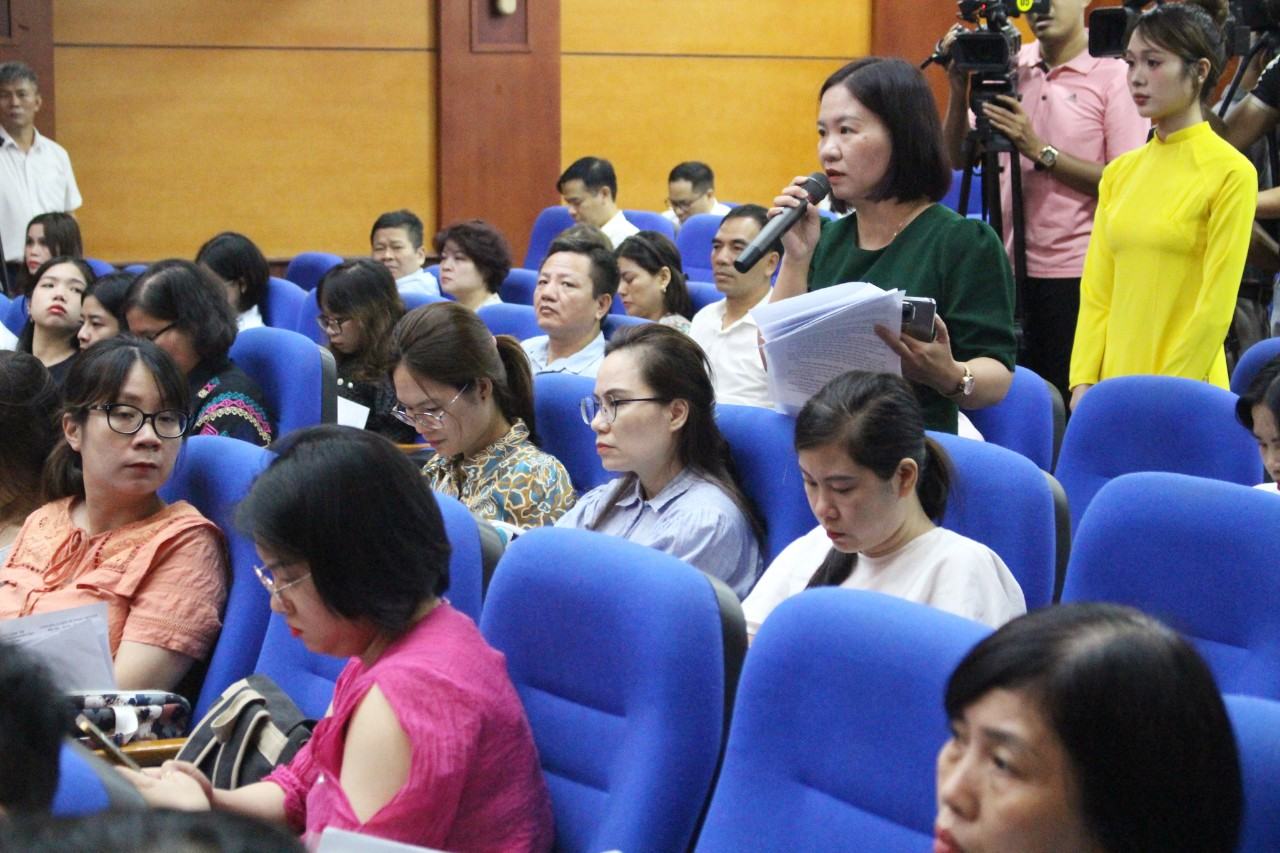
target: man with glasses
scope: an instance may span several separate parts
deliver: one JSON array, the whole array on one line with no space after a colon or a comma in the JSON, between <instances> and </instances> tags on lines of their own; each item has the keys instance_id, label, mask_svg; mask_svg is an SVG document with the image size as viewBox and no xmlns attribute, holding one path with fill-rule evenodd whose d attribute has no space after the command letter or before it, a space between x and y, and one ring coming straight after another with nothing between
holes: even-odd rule
<instances>
[{"instance_id":1,"label":"man with glasses","mask_svg":"<svg viewBox=\"0 0 1280 853\"><path fill-rule=\"evenodd\" d=\"M671 170L668 179L668 209L661 214L670 221L677 231L688 218L697 214L712 214L724 217L732 208L716 199L713 170L706 164L696 161L687 161L679 164Z\"/></svg>"}]
</instances>

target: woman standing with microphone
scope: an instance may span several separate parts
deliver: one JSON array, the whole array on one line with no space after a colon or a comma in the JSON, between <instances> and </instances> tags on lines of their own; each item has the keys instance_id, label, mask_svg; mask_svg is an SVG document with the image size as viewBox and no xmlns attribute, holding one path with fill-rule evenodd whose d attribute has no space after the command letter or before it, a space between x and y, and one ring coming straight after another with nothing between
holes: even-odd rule
<instances>
[{"instance_id":1,"label":"woman standing with microphone","mask_svg":"<svg viewBox=\"0 0 1280 853\"><path fill-rule=\"evenodd\" d=\"M937 301L936 339L929 343L886 329L877 329L883 340L901 357L903 376L912 382L930 429L957 432L958 407L975 410L1001 401L1011 385L1016 346L1013 322L1014 289L1011 271L999 237L983 222L969 220L936 203L944 196L950 181L936 105L920 72L903 60L866 58L853 61L831 75L822 86L818 120L819 158L836 203L854 209L849 216L824 224L811 206L784 237L784 255L774 290L775 301L839 283L863 281ZM802 185L809 178L798 178L774 200L775 212L799 206L808 197Z\"/></svg>"}]
</instances>

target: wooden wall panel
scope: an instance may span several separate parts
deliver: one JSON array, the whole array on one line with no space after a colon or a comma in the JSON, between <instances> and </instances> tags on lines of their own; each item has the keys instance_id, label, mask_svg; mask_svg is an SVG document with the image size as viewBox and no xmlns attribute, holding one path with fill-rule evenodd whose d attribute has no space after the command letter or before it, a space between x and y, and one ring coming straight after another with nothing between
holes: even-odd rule
<instances>
[{"instance_id":1,"label":"wooden wall panel","mask_svg":"<svg viewBox=\"0 0 1280 853\"><path fill-rule=\"evenodd\" d=\"M440 6L439 173L439 214L442 225L476 217L489 221L507 237L517 263L524 255L529 231L539 209L561 201L553 186L560 172L561 106L559 0L522 1L519 15L506 19L491 14L489 0L449 0Z\"/></svg>"},{"instance_id":2,"label":"wooden wall panel","mask_svg":"<svg viewBox=\"0 0 1280 853\"><path fill-rule=\"evenodd\" d=\"M0 63L16 60L26 62L35 72L40 83L42 106L36 121L37 129L44 134L56 137L56 83L54 69L53 25L51 12L47 0L11 0L8 7L11 31L7 37L0 35Z\"/></svg>"},{"instance_id":3,"label":"wooden wall panel","mask_svg":"<svg viewBox=\"0 0 1280 853\"><path fill-rule=\"evenodd\" d=\"M343 0L128 0L106 4L100 0L55 0L55 32L58 44L169 45L202 46L218 45L328 48L422 48L435 45L434 0L363 0L357 4Z\"/></svg>"},{"instance_id":4,"label":"wooden wall panel","mask_svg":"<svg viewBox=\"0 0 1280 853\"><path fill-rule=\"evenodd\" d=\"M809 0L801 5L789 0L661 0L624 4L598 0L562 0L562 53L563 163L588 154L610 158L619 172L619 202L626 208L662 209L666 195L666 175L677 162L690 159L704 160L716 171L718 196L736 202L767 201L794 175L815 170L817 90L825 76L848 60L869 52L871 0Z\"/></svg>"},{"instance_id":5,"label":"wooden wall panel","mask_svg":"<svg viewBox=\"0 0 1280 853\"><path fill-rule=\"evenodd\" d=\"M619 203L626 208L661 210L667 193L666 177L672 165L693 158L707 162L716 172L718 197L738 203L767 201L794 176L817 169L816 137L817 91L825 76L840 66L842 60L791 60L565 56L563 62L563 162L589 154L610 158L619 174Z\"/></svg>"},{"instance_id":6,"label":"wooden wall panel","mask_svg":"<svg viewBox=\"0 0 1280 853\"><path fill-rule=\"evenodd\" d=\"M56 48L62 117L59 139L70 151L85 200L81 215L87 251L109 260L191 257L202 241L221 229L243 230L270 256L286 256L312 248L352 254L368 252L368 228L380 211L406 206L414 209L434 226L434 55L423 52L213 50L67 47Z\"/></svg>"},{"instance_id":7,"label":"wooden wall panel","mask_svg":"<svg viewBox=\"0 0 1280 853\"><path fill-rule=\"evenodd\" d=\"M616 0L562 0L563 50L568 54L584 52L813 57L852 57L866 54L870 45L868 23L872 0L649 0L621 3Z\"/></svg>"}]
</instances>

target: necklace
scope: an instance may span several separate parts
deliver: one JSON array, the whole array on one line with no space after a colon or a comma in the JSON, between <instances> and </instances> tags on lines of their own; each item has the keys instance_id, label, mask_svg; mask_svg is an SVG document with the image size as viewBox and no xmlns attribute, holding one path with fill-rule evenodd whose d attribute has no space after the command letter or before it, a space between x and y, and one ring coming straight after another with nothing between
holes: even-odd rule
<instances>
[{"instance_id":1,"label":"necklace","mask_svg":"<svg viewBox=\"0 0 1280 853\"><path fill-rule=\"evenodd\" d=\"M909 211L891 237L888 243L892 243L895 238L899 235L912 220L930 206L933 202L926 202L925 204Z\"/></svg>"}]
</instances>

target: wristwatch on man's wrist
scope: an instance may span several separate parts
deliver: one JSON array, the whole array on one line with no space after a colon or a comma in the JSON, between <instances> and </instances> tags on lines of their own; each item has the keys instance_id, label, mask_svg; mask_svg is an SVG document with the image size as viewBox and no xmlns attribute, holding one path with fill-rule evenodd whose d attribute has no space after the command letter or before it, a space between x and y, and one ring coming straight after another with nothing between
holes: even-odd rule
<instances>
[{"instance_id":1,"label":"wristwatch on man's wrist","mask_svg":"<svg viewBox=\"0 0 1280 853\"><path fill-rule=\"evenodd\" d=\"M964 372L954 389L950 392L944 395L949 399L960 399L968 397L972 395L975 387L976 379L971 369L969 363L961 363Z\"/></svg>"},{"instance_id":2,"label":"wristwatch on man's wrist","mask_svg":"<svg viewBox=\"0 0 1280 853\"><path fill-rule=\"evenodd\" d=\"M1036 168L1044 170L1052 170L1056 165L1059 155L1058 149L1051 145L1045 145L1040 150L1037 157Z\"/></svg>"}]
</instances>

